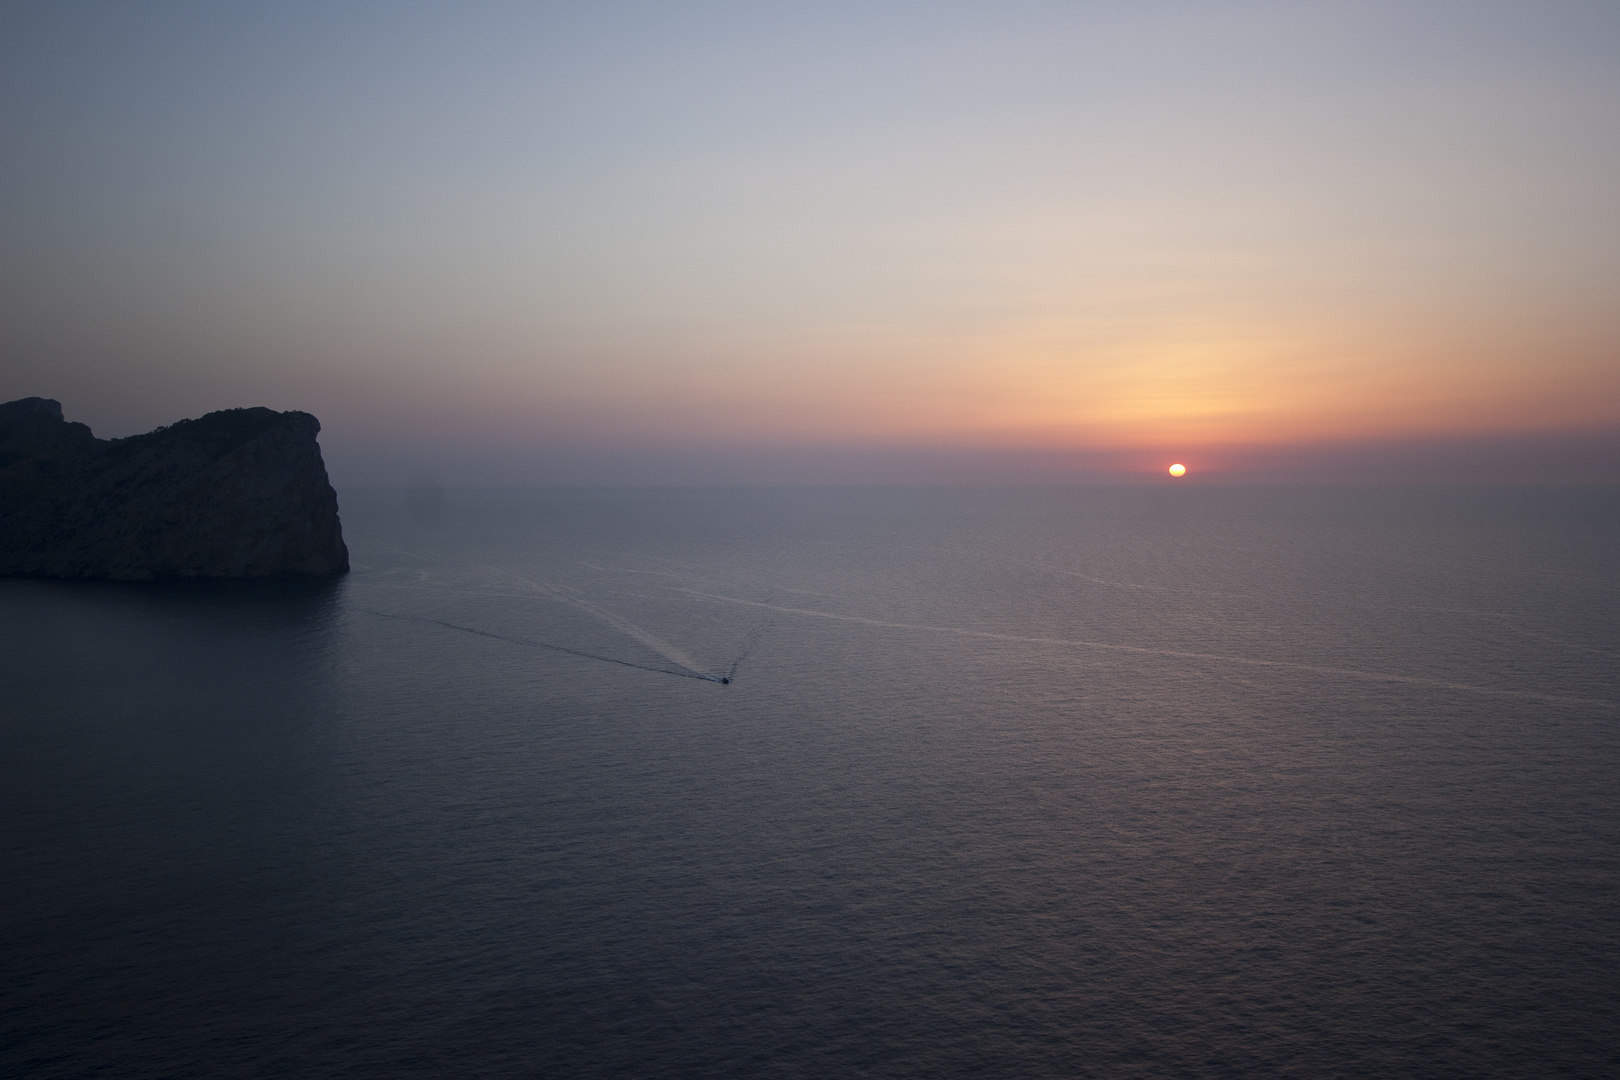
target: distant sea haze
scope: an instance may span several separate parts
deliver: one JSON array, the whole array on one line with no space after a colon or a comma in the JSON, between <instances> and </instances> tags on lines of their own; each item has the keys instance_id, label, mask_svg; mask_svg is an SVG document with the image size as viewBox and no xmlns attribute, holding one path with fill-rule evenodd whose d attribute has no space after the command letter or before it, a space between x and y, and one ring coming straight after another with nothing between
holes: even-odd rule
<instances>
[{"instance_id":1,"label":"distant sea haze","mask_svg":"<svg viewBox=\"0 0 1620 1080\"><path fill-rule=\"evenodd\" d=\"M445 486L622 485L933 485L1162 483L1169 465L1180 461L1197 484L1413 484L1479 486L1527 484L1586 485L1620 483L1620 428L1593 428L1569 431L1413 436L1243 444L1182 441L1150 446L970 445L754 442L597 446L483 440L481 435L404 438L400 432L332 431L321 440L338 487L405 485L424 499Z\"/></svg>"},{"instance_id":2,"label":"distant sea haze","mask_svg":"<svg viewBox=\"0 0 1620 1080\"><path fill-rule=\"evenodd\" d=\"M464 489L422 470L407 489L338 490L352 573L318 581L109 583L0 580L0 838L7 881L0 893L0 1072L7 1076L1440 1077L1602 1076L1619 1072L1620 810L1620 490L1613 487L1235 486L1167 478L1153 484L1027 488Z\"/></svg>"}]
</instances>

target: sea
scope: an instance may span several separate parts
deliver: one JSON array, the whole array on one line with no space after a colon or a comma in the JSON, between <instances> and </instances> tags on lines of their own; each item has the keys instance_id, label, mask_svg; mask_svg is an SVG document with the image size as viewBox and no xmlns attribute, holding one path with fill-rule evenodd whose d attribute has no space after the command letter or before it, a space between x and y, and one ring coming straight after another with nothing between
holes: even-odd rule
<instances>
[{"instance_id":1,"label":"sea","mask_svg":"<svg viewBox=\"0 0 1620 1080\"><path fill-rule=\"evenodd\" d=\"M1169 483L1110 487L339 491L353 572L321 582L0 582L0 1072L5 1077L1592 1077L1620 1075L1620 488L1251 488Z\"/></svg>"}]
</instances>

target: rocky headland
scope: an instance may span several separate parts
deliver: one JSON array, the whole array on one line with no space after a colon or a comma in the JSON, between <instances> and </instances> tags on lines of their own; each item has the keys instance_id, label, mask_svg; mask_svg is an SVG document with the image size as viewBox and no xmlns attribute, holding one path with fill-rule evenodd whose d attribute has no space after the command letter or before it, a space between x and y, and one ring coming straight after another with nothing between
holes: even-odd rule
<instances>
[{"instance_id":1,"label":"rocky headland","mask_svg":"<svg viewBox=\"0 0 1620 1080\"><path fill-rule=\"evenodd\" d=\"M0 575L131 580L163 578L233 578L344 573L350 568L336 501L317 442L319 422L308 413L251 408L220 411L128 438L101 441L84 424L67 422L55 400L30 397L0 405Z\"/></svg>"}]
</instances>

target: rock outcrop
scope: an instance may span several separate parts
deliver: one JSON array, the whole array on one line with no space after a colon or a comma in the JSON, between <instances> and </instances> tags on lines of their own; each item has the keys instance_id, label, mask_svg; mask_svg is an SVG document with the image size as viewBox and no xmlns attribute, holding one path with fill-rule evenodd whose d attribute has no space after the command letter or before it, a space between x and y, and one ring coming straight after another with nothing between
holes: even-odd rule
<instances>
[{"instance_id":1,"label":"rock outcrop","mask_svg":"<svg viewBox=\"0 0 1620 1080\"><path fill-rule=\"evenodd\" d=\"M316 439L320 424L312 414L255 408L225 410L124 439L98 440L84 424L66 422L56 400L29 398L0 405L0 575L137 580L171 577L235 578L343 573L349 568L348 553L342 538L337 503Z\"/></svg>"}]
</instances>

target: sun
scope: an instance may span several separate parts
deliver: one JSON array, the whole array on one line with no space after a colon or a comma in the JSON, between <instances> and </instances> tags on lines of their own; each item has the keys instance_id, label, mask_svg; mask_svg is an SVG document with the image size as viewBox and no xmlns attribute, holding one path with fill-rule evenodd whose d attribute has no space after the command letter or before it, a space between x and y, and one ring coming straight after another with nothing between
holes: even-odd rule
<instances>
[{"instance_id":1,"label":"sun","mask_svg":"<svg viewBox=\"0 0 1620 1080\"><path fill-rule=\"evenodd\" d=\"M1176 463L1169 466L1168 472L1173 477L1182 477L1187 471L1185 466L1180 463Z\"/></svg>"}]
</instances>

